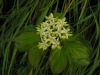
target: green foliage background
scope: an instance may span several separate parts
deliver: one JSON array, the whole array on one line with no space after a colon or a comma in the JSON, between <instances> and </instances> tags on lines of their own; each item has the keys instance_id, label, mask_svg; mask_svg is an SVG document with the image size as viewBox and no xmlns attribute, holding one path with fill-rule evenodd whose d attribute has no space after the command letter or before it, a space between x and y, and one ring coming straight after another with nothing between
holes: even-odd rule
<instances>
[{"instance_id":1,"label":"green foliage background","mask_svg":"<svg viewBox=\"0 0 100 75\"><path fill-rule=\"evenodd\" d=\"M7 0L0 0L0 75L100 75L100 12L100 1L98 0ZM60 16L64 16L66 17L68 22L71 26L71 28L73 32L73 38L72 38L68 40L64 40L64 45L62 50L54 50L52 51L48 49L47 51L38 50L38 48L36 48L36 45L39 40L39 38L34 29L39 24L44 21L45 16L49 15L51 12L60 17Z\"/></svg>"}]
</instances>

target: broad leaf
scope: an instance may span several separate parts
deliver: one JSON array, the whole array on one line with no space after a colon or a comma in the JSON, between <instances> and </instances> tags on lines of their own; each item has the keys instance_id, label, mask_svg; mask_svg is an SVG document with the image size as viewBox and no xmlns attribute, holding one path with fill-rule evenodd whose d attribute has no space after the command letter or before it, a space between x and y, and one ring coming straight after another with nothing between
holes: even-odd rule
<instances>
[{"instance_id":1,"label":"broad leaf","mask_svg":"<svg viewBox=\"0 0 100 75\"><path fill-rule=\"evenodd\" d=\"M38 44L38 43L40 40L39 36L36 32L35 30L33 31L26 31L22 33L18 36L15 38L15 42L16 46L18 49L18 50L23 51L25 51L31 48L34 44Z\"/></svg>"},{"instance_id":2,"label":"broad leaf","mask_svg":"<svg viewBox=\"0 0 100 75\"><path fill-rule=\"evenodd\" d=\"M42 56L43 50L39 49L38 48L35 44L29 51L28 56L28 57L30 64L34 66L35 67L37 67L39 64L40 60Z\"/></svg>"},{"instance_id":3,"label":"broad leaf","mask_svg":"<svg viewBox=\"0 0 100 75\"><path fill-rule=\"evenodd\" d=\"M50 57L50 65L51 69L54 74L58 74L62 72L65 68L67 63L66 62L66 58L64 54L63 50L59 49L55 49L54 51L53 49Z\"/></svg>"},{"instance_id":4,"label":"broad leaf","mask_svg":"<svg viewBox=\"0 0 100 75\"><path fill-rule=\"evenodd\" d=\"M85 65L89 64L89 49L84 43L77 39L70 39L65 41L64 40L64 44L63 49L65 49L65 53L67 53L67 56L65 56L69 59L68 60L77 64Z\"/></svg>"}]
</instances>

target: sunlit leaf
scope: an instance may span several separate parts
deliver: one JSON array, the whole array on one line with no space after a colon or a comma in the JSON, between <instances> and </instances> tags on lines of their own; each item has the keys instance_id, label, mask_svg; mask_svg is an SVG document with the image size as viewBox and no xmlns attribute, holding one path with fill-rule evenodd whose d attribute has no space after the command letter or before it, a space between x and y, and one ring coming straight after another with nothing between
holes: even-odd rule
<instances>
[{"instance_id":1,"label":"sunlit leaf","mask_svg":"<svg viewBox=\"0 0 100 75\"><path fill-rule=\"evenodd\" d=\"M16 48L17 46L18 50L23 51L25 51L29 49L35 44L37 43L37 45L40 39L38 34L34 31L28 31L30 32L25 32L21 33L18 37L17 36L15 40Z\"/></svg>"}]
</instances>

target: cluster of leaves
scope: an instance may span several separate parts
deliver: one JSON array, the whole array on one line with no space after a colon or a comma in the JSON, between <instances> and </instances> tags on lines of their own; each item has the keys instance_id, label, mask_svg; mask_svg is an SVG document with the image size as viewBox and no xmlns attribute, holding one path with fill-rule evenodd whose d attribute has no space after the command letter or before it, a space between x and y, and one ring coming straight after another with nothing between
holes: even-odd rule
<instances>
[{"instance_id":1,"label":"cluster of leaves","mask_svg":"<svg viewBox=\"0 0 100 75\"><path fill-rule=\"evenodd\" d=\"M67 66L69 62L69 64L72 63L73 63L81 65L81 66L88 65L90 61L89 60L89 51L90 51L88 47L78 39L77 40L74 36L66 40L63 40L63 44L64 43L62 48L60 49L56 49L51 51L50 56L48 59L49 63L50 66L52 71L54 74L58 74L62 72L66 67L66 64ZM34 27L32 31L25 31L22 33L17 37L16 36L15 43L15 44L18 50L22 51L26 51L27 49L28 53L28 57L29 61L34 67L39 67L37 66L41 63L38 62L41 62L41 57L42 59L43 54L45 51L41 49L39 49L37 45L38 45L38 43L40 40L40 38L35 29L34 30Z\"/></svg>"},{"instance_id":2,"label":"cluster of leaves","mask_svg":"<svg viewBox=\"0 0 100 75\"><path fill-rule=\"evenodd\" d=\"M100 74L100 13L99 15L100 8L100 4L99 0L92 1L88 0L7 0L9 1L4 0L0 0L0 50L0 74L3 75L15 75L13 74L20 75L51 75L55 74L72 75L96 75ZM58 49L52 50L49 48L45 51L42 50L37 48L37 44L40 40L39 36L36 33L35 27L44 21L44 17L52 12L59 17L64 16L62 17L66 16L67 19L72 28L74 36L67 40L63 40L62 49ZM11 5L11 6L8 6L10 1ZM58 11L62 15L57 14ZM6 8L10 7L9 10ZM4 11L7 9L8 11Z\"/></svg>"}]
</instances>

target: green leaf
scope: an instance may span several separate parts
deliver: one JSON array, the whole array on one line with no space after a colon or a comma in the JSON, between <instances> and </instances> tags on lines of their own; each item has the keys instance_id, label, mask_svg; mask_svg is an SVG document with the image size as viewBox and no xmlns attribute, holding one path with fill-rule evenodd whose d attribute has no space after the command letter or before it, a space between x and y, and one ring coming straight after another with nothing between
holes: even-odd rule
<instances>
[{"instance_id":1,"label":"green leaf","mask_svg":"<svg viewBox=\"0 0 100 75\"><path fill-rule=\"evenodd\" d=\"M68 60L77 64L84 65L88 65L89 63L89 49L84 43L77 39L69 39L65 41L64 40L64 44L63 49L65 49L65 53L67 53L67 56L65 56L69 59Z\"/></svg>"},{"instance_id":2,"label":"green leaf","mask_svg":"<svg viewBox=\"0 0 100 75\"><path fill-rule=\"evenodd\" d=\"M50 65L51 69L54 74L58 74L62 72L65 68L67 64L66 62L66 58L64 54L63 50L59 49L56 49L52 51L50 58Z\"/></svg>"},{"instance_id":3,"label":"green leaf","mask_svg":"<svg viewBox=\"0 0 100 75\"><path fill-rule=\"evenodd\" d=\"M32 24L29 25L24 27L21 32L34 32L32 31L36 32L36 30L33 26Z\"/></svg>"},{"instance_id":4,"label":"green leaf","mask_svg":"<svg viewBox=\"0 0 100 75\"><path fill-rule=\"evenodd\" d=\"M54 17L62 19L63 17L64 19L64 14L62 13L57 13L59 12L55 13L54 12Z\"/></svg>"},{"instance_id":5,"label":"green leaf","mask_svg":"<svg viewBox=\"0 0 100 75\"><path fill-rule=\"evenodd\" d=\"M26 31L20 34L20 35L15 38L15 44L19 51L25 51L31 48L34 44L38 44L38 43L40 40L39 35L34 31L27 31L29 32Z\"/></svg>"},{"instance_id":6,"label":"green leaf","mask_svg":"<svg viewBox=\"0 0 100 75\"><path fill-rule=\"evenodd\" d=\"M43 50L39 49L38 48L35 44L29 51L28 56L28 57L30 64L34 66L35 67L37 67L38 66L42 56Z\"/></svg>"}]
</instances>

